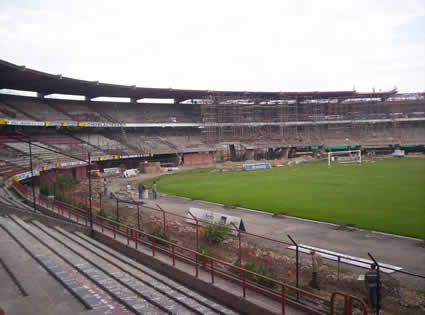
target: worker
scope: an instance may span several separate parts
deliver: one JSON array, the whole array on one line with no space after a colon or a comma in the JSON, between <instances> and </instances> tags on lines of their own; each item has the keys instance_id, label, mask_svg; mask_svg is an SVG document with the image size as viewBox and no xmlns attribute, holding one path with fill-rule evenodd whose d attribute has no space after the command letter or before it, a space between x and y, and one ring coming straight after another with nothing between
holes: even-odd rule
<instances>
[{"instance_id":1,"label":"worker","mask_svg":"<svg viewBox=\"0 0 425 315\"><path fill-rule=\"evenodd\" d=\"M320 290L318 275L320 269L321 263L321 256L313 250L313 251L310 252L312 256L312 288L319 290Z\"/></svg>"},{"instance_id":2,"label":"worker","mask_svg":"<svg viewBox=\"0 0 425 315\"><path fill-rule=\"evenodd\" d=\"M143 193L145 188L143 182L140 182L138 189L139 191L139 199L143 199Z\"/></svg>"}]
</instances>

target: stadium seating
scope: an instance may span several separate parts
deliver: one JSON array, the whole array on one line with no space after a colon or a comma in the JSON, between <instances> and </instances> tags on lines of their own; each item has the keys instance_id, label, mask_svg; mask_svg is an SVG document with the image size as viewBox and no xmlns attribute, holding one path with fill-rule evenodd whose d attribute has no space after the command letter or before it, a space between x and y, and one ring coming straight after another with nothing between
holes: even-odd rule
<instances>
[{"instance_id":1,"label":"stadium seating","mask_svg":"<svg viewBox=\"0 0 425 315\"><path fill-rule=\"evenodd\" d=\"M74 226L40 216L36 217L23 214L0 216L0 237L2 244L2 268L0 274L4 290L0 298L0 304L7 314L26 314L30 313L43 314L83 314L89 310L94 314L123 313L133 312L138 314L147 313L157 314L168 313L236 314L231 310L143 265L88 237L80 230Z\"/></svg>"}]
</instances>

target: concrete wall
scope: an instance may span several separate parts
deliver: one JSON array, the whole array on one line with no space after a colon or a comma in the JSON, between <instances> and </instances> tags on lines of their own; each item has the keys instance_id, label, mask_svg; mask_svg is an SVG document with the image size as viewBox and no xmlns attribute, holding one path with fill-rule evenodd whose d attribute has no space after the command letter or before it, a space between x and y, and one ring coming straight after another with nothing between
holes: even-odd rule
<instances>
[{"instance_id":1,"label":"concrete wall","mask_svg":"<svg viewBox=\"0 0 425 315\"><path fill-rule=\"evenodd\" d=\"M196 153L184 154L184 165L188 166L189 165L205 165L214 163L213 156L213 154L209 152L198 152L200 153Z\"/></svg>"}]
</instances>

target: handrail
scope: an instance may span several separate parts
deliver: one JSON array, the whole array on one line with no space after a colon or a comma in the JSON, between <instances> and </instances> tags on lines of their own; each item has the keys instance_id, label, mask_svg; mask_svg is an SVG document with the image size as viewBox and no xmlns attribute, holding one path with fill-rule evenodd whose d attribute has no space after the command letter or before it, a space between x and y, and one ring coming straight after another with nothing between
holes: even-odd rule
<instances>
[{"instance_id":1,"label":"handrail","mask_svg":"<svg viewBox=\"0 0 425 315\"><path fill-rule=\"evenodd\" d=\"M336 296L342 296L344 299L344 314L352 314L353 308L352 310L353 304L353 300L357 301L360 304L362 313L363 315L367 315L367 305L362 300L358 298L339 291L337 291L331 294L331 314L335 314L335 306L334 304Z\"/></svg>"},{"instance_id":2,"label":"handrail","mask_svg":"<svg viewBox=\"0 0 425 315\"><path fill-rule=\"evenodd\" d=\"M121 227L125 230L132 230L134 235L138 235L142 234L152 240L152 244L143 240L133 238L132 241L152 246L155 249L179 258L183 258L181 255L175 253L176 248L194 255L197 257L199 256L212 262L216 266L219 264L223 266L236 271L240 274L246 275L248 274L268 281L280 287L293 290L311 298L324 302L329 303L329 299L322 297L301 289L289 285L262 275L231 264L213 257L201 254L196 251L152 235L142 231L100 216L95 215L94 220L107 229L113 229L115 233L127 237L127 242L129 245L129 235L132 233L123 233L120 229L116 230L115 226ZM243 285L243 289L247 288L247 287L259 292L285 301L289 304L295 305L316 314L321 314L323 313L297 302L291 300L285 297L284 299L275 291L252 284L238 278L225 273L220 270L214 269L210 272L212 272ZM156 244L154 240L159 241L173 248L171 251ZM195 261L184 258L183 260L190 263L196 267L199 264ZM106 226L105 222L110 222Z\"/></svg>"}]
</instances>

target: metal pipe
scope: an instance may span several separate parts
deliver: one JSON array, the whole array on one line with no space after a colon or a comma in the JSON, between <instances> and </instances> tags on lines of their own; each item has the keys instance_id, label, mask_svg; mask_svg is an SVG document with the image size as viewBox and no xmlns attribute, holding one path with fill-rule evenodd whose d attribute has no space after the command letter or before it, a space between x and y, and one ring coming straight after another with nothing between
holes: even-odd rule
<instances>
[{"instance_id":1,"label":"metal pipe","mask_svg":"<svg viewBox=\"0 0 425 315\"><path fill-rule=\"evenodd\" d=\"M140 231L140 211L138 203L137 206L137 217L138 227L138 231Z\"/></svg>"},{"instance_id":2,"label":"metal pipe","mask_svg":"<svg viewBox=\"0 0 425 315\"><path fill-rule=\"evenodd\" d=\"M89 189L89 213L90 227L90 231L92 237L93 235L93 223L92 204L92 194L91 175L91 156L89 151L88 153L88 171Z\"/></svg>"},{"instance_id":3,"label":"metal pipe","mask_svg":"<svg viewBox=\"0 0 425 315\"><path fill-rule=\"evenodd\" d=\"M117 222L119 222L119 201L120 200L116 199L116 214Z\"/></svg>"},{"instance_id":4,"label":"metal pipe","mask_svg":"<svg viewBox=\"0 0 425 315\"><path fill-rule=\"evenodd\" d=\"M380 267L378 262L369 252L368 255L373 261L377 267L377 301L376 310L376 314L379 315L380 311Z\"/></svg>"},{"instance_id":5,"label":"metal pipe","mask_svg":"<svg viewBox=\"0 0 425 315\"><path fill-rule=\"evenodd\" d=\"M299 288L299 250L298 245L292 237L288 234L288 237L293 243L296 247L296 288ZM299 293L297 290L297 300L299 300Z\"/></svg>"},{"instance_id":6,"label":"metal pipe","mask_svg":"<svg viewBox=\"0 0 425 315\"><path fill-rule=\"evenodd\" d=\"M239 266L242 267L242 256L241 239L241 233L239 228L233 223L231 223L234 228L235 228L238 233L238 244L239 260Z\"/></svg>"},{"instance_id":7,"label":"metal pipe","mask_svg":"<svg viewBox=\"0 0 425 315\"><path fill-rule=\"evenodd\" d=\"M31 148L32 144L30 139L28 142L29 146L30 162L31 180L32 191L33 199L33 207L35 213L36 211L36 203L35 194L34 177L33 169L32 156L32 150Z\"/></svg>"}]
</instances>

